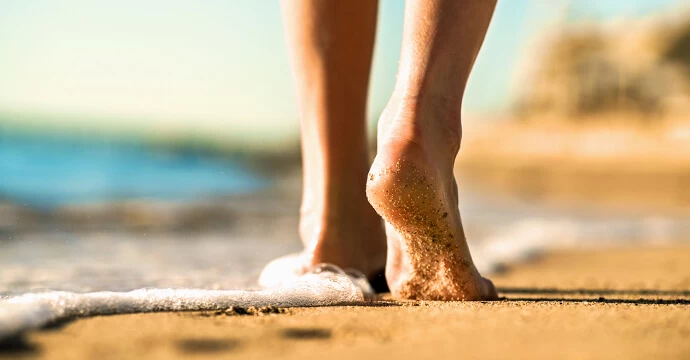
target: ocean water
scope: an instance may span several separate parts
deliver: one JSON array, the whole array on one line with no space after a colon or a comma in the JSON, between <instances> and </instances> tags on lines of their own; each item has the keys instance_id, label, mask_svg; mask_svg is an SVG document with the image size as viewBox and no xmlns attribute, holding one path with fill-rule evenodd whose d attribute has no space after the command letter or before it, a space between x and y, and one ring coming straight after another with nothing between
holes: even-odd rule
<instances>
[{"instance_id":1,"label":"ocean water","mask_svg":"<svg viewBox=\"0 0 690 360\"><path fill-rule=\"evenodd\" d=\"M144 144L84 139L75 140L56 137L23 135L0 135L0 197L18 203L36 207L51 207L88 202L100 202L127 199L197 199L223 194L233 194L250 192L269 185L267 180L250 172L232 160L215 158L194 152L174 152L158 150Z\"/></svg>"},{"instance_id":2,"label":"ocean water","mask_svg":"<svg viewBox=\"0 0 690 360\"><path fill-rule=\"evenodd\" d=\"M264 265L274 258L302 250L297 234L299 186L273 189L274 181L256 174L238 162L191 152L163 152L141 144L102 143L86 141L74 142L44 138L0 136L0 200L49 212L63 208L131 199L160 204L174 203L177 210L194 209L195 204L219 201L234 203L234 195L244 195L244 202L236 207L236 222L222 229L147 232L143 231L96 229L81 231L61 227L22 231L0 228L0 338L66 318L77 316L136 312L216 309L230 306L267 305L293 306L320 305L363 300L367 285L357 278L333 271L292 279L277 289L260 289L256 281ZM687 240L690 233L690 219L686 213L655 213L642 211L621 213L593 211L589 209L550 206L517 198L502 197L481 190L460 178L460 207L474 260L482 273L488 275L512 264L530 260L551 249L664 243ZM267 188L289 196L258 196Z\"/></svg>"}]
</instances>

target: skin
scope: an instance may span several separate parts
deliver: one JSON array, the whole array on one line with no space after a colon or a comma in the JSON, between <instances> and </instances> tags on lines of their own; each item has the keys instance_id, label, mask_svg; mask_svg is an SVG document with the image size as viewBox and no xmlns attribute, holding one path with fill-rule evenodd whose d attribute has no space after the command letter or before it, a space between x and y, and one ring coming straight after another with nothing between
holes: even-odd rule
<instances>
[{"instance_id":1,"label":"skin","mask_svg":"<svg viewBox=\"0 0 690 360\"><path fill-rule=\"evenodd\" d=\"M495 6L496 0L407 0L402 50L395 89L379 121L376 158L368 173L365 121L366 98L375 28L377 3L369 1L285 1L282 5L290 55L299 101L304 162L304 191L300 229L309 265L324 262L357 269L369 275L386 265L386 278L392 294L396 298L439 300L490 300L498 297L492 283L480 276L474 265L467 245L459 212L457 189L453 173L453 165L460 146L462 132L461 119L462 100L469 75L486 33ZM384 235L381 217L386 221Z\"/></svg>"},{"instance_id":2,"label":"skin","mask_svg":"<svg viewBox=\"0 0 690 360\"><path fill-rule=\"evenodd\" d=\"M383 222L367 201L365 188L370 159L367 143L366 120L366 104L375 33L378 2L369 0L328 1L314 0L283 0L281 4L289 58L296 89L300 117L303 163L303 195L301 208L300 235L305 248L305 267L322 263L332 263L344 268L356 269L369 276L384 269L386 258L386 239Z\"/></svg>"}]
</instances>

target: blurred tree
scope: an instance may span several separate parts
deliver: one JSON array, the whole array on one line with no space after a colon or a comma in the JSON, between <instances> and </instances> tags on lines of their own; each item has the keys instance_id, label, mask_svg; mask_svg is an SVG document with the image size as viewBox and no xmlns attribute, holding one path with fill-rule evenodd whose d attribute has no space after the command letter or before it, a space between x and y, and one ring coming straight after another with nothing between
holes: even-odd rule
<instances>
[{"instance_id":1,"label":"blurred tree","mask_svg":"<svg viewBox=\"0 0 690 360\"><path fill-rule=\"evenodd\" d=\"M575 122L591 119L603 114L635 114L644 119L658 119L672 112L678 112L678 106L685 113L690 110L690 12L679 21L667 21L662 17L654 19L632 20L617 24L586 23L566 26L542 41L543 49L537 50L536 65L528 75L529 85L521 88L517 103L519 114L526 118L545 116Z\"/></svg>"}]
</instances>

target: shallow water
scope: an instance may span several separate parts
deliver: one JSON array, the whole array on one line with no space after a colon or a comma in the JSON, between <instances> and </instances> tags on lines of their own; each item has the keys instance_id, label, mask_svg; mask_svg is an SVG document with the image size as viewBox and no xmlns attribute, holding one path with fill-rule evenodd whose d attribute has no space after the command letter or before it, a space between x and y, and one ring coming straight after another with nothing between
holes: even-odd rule
<instances>
[{"instance_id":1,"label":"shallow water","mask_svg":"<svg viewBox=\"0 0 690 360\"><path fill-rule=\"evenodd\" d=\"M59 226L21 231L0 226L0 304L0 318L19 327L42 323L63 315L83 311L94 314L149 310L158 306L162 310L199 309L236 304L284 304L298 294L291 290L268 293L245 293L257 289L256 280L263 266L273 258L302 249L297 234L299 186L286 186L281 198L249 195L236 207L237 221L222 228L191 231L141 231L90 228L77 230ZM60 206L81 207L95 201L107 204L111 200L137 199L147 204L154 199L166 209L187 210L221 196L231 205L237 201L231 195L252 193L269 185L271 181L254 174L237 163L191 153L164 153L137 145L78 144L0 137L0 195L17 203L60 212ZM487 274L554 248L687 241L690 234L690 218L685 214L666 214L642 211L621 213L595 211L580 208L551 206L483 192L460 179L460 206L474 260L482 273ZM327 299L320 297L305 300L300 304L320 304L324 301L342 300L341 295L331 293ZM94 295L78 296L89 292L101 292ZM149 291L129 293L146 287ZM165 204L174 200L175 207Z\"/></svg>"},{"instance_id":2,"label":"shallow water","mask_svg":"<svg viewBox=\"0 0 690 360\"><path fill-rule=\"evenodd\" d=\"M32 291L56 290L77 292L98 291L127 291L148 287L173 288L238 289L257 289L256 279L263 265L272 259L285 253L299 251L299 244L295 242L274 241L256 236L221 234L152 234L146 235L125 233L113 234L30 234L1 243L0 262L2 266L0 281L0 296L15 295Z\"/></svg>"}]
</instances>

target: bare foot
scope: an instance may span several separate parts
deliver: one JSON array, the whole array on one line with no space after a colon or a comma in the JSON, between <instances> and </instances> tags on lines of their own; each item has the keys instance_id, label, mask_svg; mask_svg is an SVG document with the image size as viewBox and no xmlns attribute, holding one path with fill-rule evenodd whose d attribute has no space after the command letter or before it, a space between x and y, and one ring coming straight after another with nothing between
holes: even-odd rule
<instances>
[{"instance_id":1,"label":"bare foot","mask_svg":"<svg viewBox=\"0 0 690 360\"><path fill-rule=\"evenodd\" d=\"M375 277L381 275L385 267L386 255L386 240L383 222L366 200L363 189L358 197L351 197L329 204L324 210L322 206L311 207L303 205L301 213L300 228L300 235L305 248L304 256L305 266L309 267L322 263L328 263L336 265L344 269L355 269L366 275L370 280L375 281Z\"/></svg>"},{"instance_id":2,"label":"bare foot","mask_svg":"<svg viewBox=\"0 0 690 360\"><path fill-rule=\"evenodd\" d=\"M324 263L337 265L344 270L353 269L365 274L375 292L389 292L384 273L386 258L386 237L382 220L367 201L365 195L364 180L347 187L333 186L333 193L328 196L313 196L307 191L302 207L300 222L300 236L304 246L302 253L284 256L274 260L265 267L259 278L259 285L269 288L281 286L306 273L316 265ZM365 173L360 178L364 179Z\"/></svg>"},{"instance_id":3,"label":"bare foot","mask_svg":"<svg viewBox=\"0 0 690 360\"><path fill-rule=\"evenodd\" d=\"M481 277L474 265L467 246L459 212L457 189L453 173L453 164L459 147L460 133L449 127L439 126L443 121L431 121L438 116L458 116L443 111L443 106L424 107L391 101L379 122L378 154L368 175L367 190L368 199L378 213L385 219L388 242L388 259L386 275L391 292L395 297L409 299L442 300L490 300L498 298L493 283Z\"/></svg>"}]
</instances>

